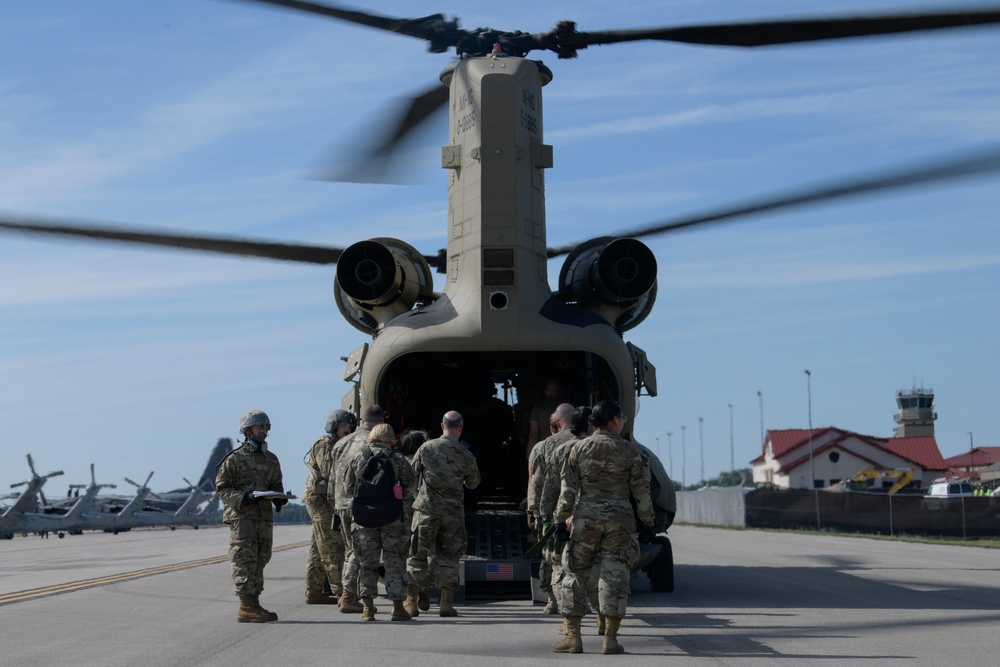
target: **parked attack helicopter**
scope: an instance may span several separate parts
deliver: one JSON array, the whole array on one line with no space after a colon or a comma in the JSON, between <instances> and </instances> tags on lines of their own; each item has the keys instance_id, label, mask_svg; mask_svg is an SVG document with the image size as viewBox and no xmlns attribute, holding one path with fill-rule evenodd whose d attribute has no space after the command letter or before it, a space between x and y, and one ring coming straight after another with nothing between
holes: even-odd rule
<instances>
[{"instance_id":1,"label":"parked attack helicopter","mask_svg":"<svg viewBox=\"0 0 1000 667\"><path fill-rule=\"evenodd\" d=\"M95 501L100 491L106 488L116 488L116 484L96 484L94 464L90 464L91 481L90 485L74 484L69 489L85 489L84 493L76 498L70 508L62 513L53 513L25 511L11 517L11 523L0 528L1 532L12 534L16 532L37 533L49 532L57 534L60 539L67 534L82 534L87 525L84 516L87 512L94 512Z\"/></svg>"},{"instance_id":2,"label":"parked attack helicopter","mask_svg":"<svg viewBox=\"0 0 1000 667\"><path fill-rule=\"evenodd\" d=\"M35 469L32 457L29 453L27 459L32 476L29 480L11 484L11 488L25 486L24 490L0 517L0 537L10 539L15 532L25 532L23 516L27 513L33 513L38 511L38 500L40 495L43 499L42 488L48 479L65 473L60 470L51 472L43 476L38 474Z\"/></svg>"},{"instance_id":3,"label":"parked attack helicopter","mask_svg":"<svg viewBox=\"0 0 1000 667\"><path fill-rule=\"evenodd\" d=\"M517 525L520 515L511 511L524 492L524 451L516 421L530 412L534 388L550 377L559 377L574 404L615 397L631 419L625 435L632 434L637 394L656 394L655 372L642 350L623 341L622 334L644 321L656 298L656 258L638 238L751 212L997 168L997 158L921 169L644 228L556 248L546 246L544 170L553 166L551 147L543 143L542 88L553 78L549 68L525 56L544 49L568 59L589 46L644 39L742 46L758 46L998 22L1000 11L946 12L918 16L799 21L616 32L578 32L570 21L543 35L489 30L467 31L440 15L402 21L308 2L274 1L267 2L427 40L435 53L454 48L460 59L441 73L442 86L420 97L389 140L375 152L376 160L390 156L395 143L436 106L449 103L451 136L442 151L442 165L449 173L448 248L426 256L404 241L379 237L342 249L35 222L8 217L3 227L20 231L60 234L337 266L335 300L346 320L373 339L350 355L345 379L353 384L343 404L353 410L374 402L387 407L393 426L434 428L439 414L454 408L466 415L466 433L488 478L471 499L486 524L476 525L474 554L484 560L517 560L521 540L491 541L494 523ZM661 529L670 521L672 487L661 465L653 457ZM567 256L554 291L548 284L547 260ZM444 291L434 291L432 269L446 274Z\"/></svg>"}]
</instances>

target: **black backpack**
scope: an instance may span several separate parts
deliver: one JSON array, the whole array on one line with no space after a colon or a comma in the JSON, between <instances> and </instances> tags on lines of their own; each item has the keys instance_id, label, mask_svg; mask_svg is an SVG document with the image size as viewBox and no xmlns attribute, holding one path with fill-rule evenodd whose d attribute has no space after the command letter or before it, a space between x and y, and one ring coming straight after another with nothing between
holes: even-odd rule
<instances>
[{"instance_id":1,"label":"black backpack","mask_svg":"<svg viewBox=\"0 0 1000 667\"><path fill-rule=\"evenodd\" d=\"M395 498L394 489L397 481L388 450L378 449L373 452L371 447L366 447L362 450L364 455L358 472L352 506L353 522L363 527L373 528L385 526L402 516L402 501Z\"/></svg>"}]
</instances>

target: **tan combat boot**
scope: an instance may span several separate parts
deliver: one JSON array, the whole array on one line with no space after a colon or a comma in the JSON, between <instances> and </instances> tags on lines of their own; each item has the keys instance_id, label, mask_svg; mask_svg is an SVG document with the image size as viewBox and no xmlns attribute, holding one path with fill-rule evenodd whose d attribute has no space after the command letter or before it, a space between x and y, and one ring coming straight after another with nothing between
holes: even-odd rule
<instances>
[{"instance_id":1,"label":"tan combat boot","mask_svg":"<svg viewBox=\"0 0 1000 667\"><path fill-rule=\"evenodd\" d=\"M566 653L583 653L582 647L581 628L582 616L565 616L567 629L566 636L561 640L552 645L552 651Z\"/></svg>"},{"instance_id":2,"label":"tan combat boot","mask_svg":"<svg viewBox=\"0 0 1000 667\"><path fill-rule=\"evenodd\" d=\"M407 588L407 597L404 603L405 610L411 617L415 617L419 616L419 599L420 587L412 585Z\"/></svg>"},{"instance_id":3,"label":"tan combat boot","mask_svg":"<svg viewBox=\"0 0 1000 667\"><path fill-rule=\"evenodd\" d=\"M363 609L362 605L358 603L357 593L345 590L340 598L339 605L341 613L361 613Z\"/></svg>"},{"instance_id":4,"label":"tan combat boot","mask_svg":"<svg viewBox=\"0 0 1000 667\"><path fill-rule=\"evenodd\" d=\"M599 610L597 613L598 621L598 626L597 633L600 637L606 634L606 623L607 619Z\"/></svg>"},{"instance_id":5,"label":"tan combat boot","mask_svg":"<svg viewBox=\"0 0 1000 667\"><path fill-rule=\"evenodd\" d=\"M418 609L421 611L428 611L430 607L429 586L430 585L422 587L419 591L418 602Z\"/></svg>"},{"instance_id":6,"label":"tan combat boot","mask_svg":"<svg viewBox=\"0 0 1000 667\"><path fill-rule=\"evenodd\" d=\"M606 630L603 641L602 654L621 654L625 653L624 647L617 641L617 636L622 618L606 617Z\"/></svg>"},{"instance_id":7,"label":"tan combat boot","mask_svg":"<svg viewBox=\"0 0 1000 667\"><path fill-rule=\"evenodd\" d=\"M362 612L362 620L367 621L376 621L375 615L377 610L374 605L372 598L367 598L362 598L363 609Z\"/></svg>"},{"instance_id":8,"label":"tan combat boot","mask_svg":"<svg viewBox=\"0 0 1000 667\"><path fill-rule=\"evenodd\" d=\"M558 603L553 592L549 591L548 593L548 600L542 610L544 614L559 614Z\"/></svg>"},{"instance_id":9,"label":"tan combat boot","mask_svg":"<svg viewBox=\"0 0 1000 667\"><path fill-rule=\"evenodd\" d=\"M400 600L401 601L393 601L393 609L390 620L393 621L407 621L412 620L412 616L404 606L404 602Z\"/></svg>"},{"instance_id":10,"label":"tan combat boot","mask_svg":"<svg viewBox=\"0 0 1000 667\"><path fill-rule=\"evenodd\" d=\"M439 616L444 617L454 617L459 615L452 605L452 601L454 593L454 589L442 589L439 607Z\"/></svg>"},{"instance_id":11,"label":"tan combat boot","mask_svg":"<svg viewBox=\"0 0 1000 667\"><path fill-rule=\"evenodd\" d=\"M265 609L260 604L259 599L259 595L255 595L251 598L253 599L253 603L259 611L266 616L268 621L277 621L279 616L275 613Z\"/></svg>"},{"instance_id":12,"label":"tan combat boot","mask_svg":"<svg viewBox=\"0 0 1000 667\"><path fill-rule=\"evenodd\" d=\"M267 622L271 619L264 614L262 609L254 605L253 596L247 595L239 595L240 605L238 612L237 619L239 623L263 623Z\"/></svg>"},{"instance_id":13,"label":"tan combat boot","mask_svg":"<svg viewBox=\"0 0 1000 667\"><path fill-rule=\"evenodd\" d=\"M311 591L306 591L306 604L319 604L324 605L333 604L337 604L336 599L330 597L321 592Z\"/></svg>"}]
</instances>

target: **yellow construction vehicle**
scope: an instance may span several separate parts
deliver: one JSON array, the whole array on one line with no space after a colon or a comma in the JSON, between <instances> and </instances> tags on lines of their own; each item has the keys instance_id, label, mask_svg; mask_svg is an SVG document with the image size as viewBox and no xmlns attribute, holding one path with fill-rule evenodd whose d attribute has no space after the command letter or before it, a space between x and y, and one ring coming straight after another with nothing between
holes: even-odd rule
<instances>
[{"instance_id":1,"label":"yellow construction vehicle","mask_svg":"<svg viewBox=\"0 0 1000 667\"><path fill-rule=\"evenodd\" d=\"M888 494L894 494L911 482L914 476L914 472L912 469L898 470L885 470L872 468L868 468L859 472L851 478L851 482L858 483L869 483L886 478L894 478L897 480L888 491Z\"/></svg>"}]
</instances>

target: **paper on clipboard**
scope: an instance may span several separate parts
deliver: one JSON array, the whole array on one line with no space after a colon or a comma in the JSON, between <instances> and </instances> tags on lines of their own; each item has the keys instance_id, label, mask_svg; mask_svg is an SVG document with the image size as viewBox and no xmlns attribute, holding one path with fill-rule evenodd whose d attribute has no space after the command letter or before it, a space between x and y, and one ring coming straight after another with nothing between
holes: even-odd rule
<instances>
[{"instance_id":1,"label":"paper on clipboard","mask_svg":"<svg viewBox=\"0 0 1000 667\"><path fill-rule=\"evenodd\" d=\"M272 491L254 491L252 495L255 498L282 499L288 500L298 498L294 494Z\"/></svg>"}]
</instances>

